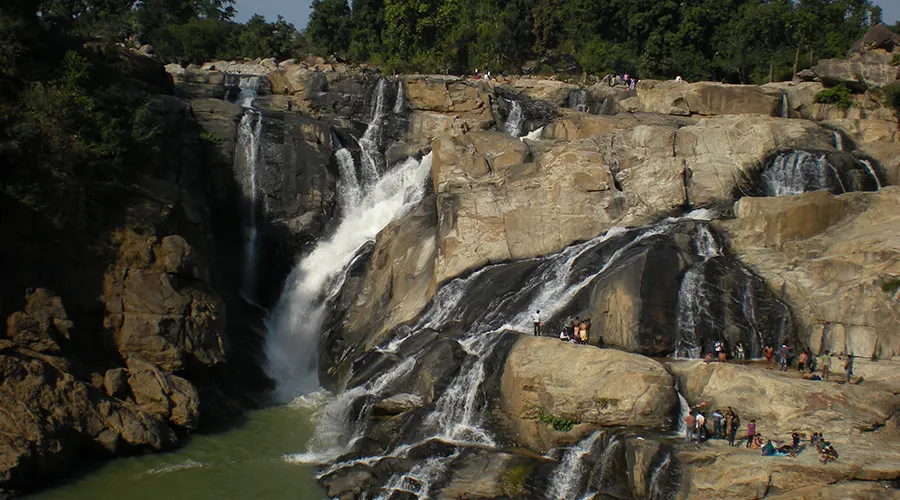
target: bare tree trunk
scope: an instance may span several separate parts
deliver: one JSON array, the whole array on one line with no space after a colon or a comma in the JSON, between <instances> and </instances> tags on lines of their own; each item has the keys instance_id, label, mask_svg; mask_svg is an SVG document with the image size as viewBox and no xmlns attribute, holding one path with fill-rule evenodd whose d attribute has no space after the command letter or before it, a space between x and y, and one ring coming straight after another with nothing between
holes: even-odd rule
<instances>
[{"instance_id":1,"label":"bare tree trunk","mask_svg":"<svg viewBox=\"0 0 900 500\"><path fill-rule=\"evenodd\" d=\"M799 60L801 49L801 45L798 44L795 55L795 60L793 68L793 77L797 77L796 76L798 72Z\"/></svg>"},{"instance_id":2,"label":"bare tree trunk","mask_svg":"<svg viewBox=\"0 0 900 500\"><path fill-rule=\"evenodd\" d=\"M772 83L774 79L774 62L772 61L770 61L770 66L769 77L768 79L769 83Z\"/></svg>"}]
</instances>

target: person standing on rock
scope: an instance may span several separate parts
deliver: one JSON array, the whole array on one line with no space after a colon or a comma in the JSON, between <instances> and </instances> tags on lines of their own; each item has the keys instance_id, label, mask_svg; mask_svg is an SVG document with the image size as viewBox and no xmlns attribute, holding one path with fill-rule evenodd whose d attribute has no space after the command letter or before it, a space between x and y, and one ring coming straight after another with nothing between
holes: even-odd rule
<instances>
[{"instance_id":1,"label":"person standing on rock","mask_svg":"<svg viewBox=\"0 0 900 500\"><path fill-rule=\"evenodd\" d=\"M745 447L749 448L752 446L756 433L756 424L755 419L752 419L748 425L747 443Z\"/></svg>"},{"instance_id":2,"label":"person standing on rock","mask_svg":"<svg viewBox=\"0 0 900 500\"><path fill-rule=\"evenodd\" d=\"M853 373L854 362L854 358L852 354L848 354L847 359L844 365L846 380L847 384L850 384Z\"/></svg>"},{"instance_id":3,"label":"person standing on rock","mask_svg":"<svg viewBox=\"0 0 900 500\"><path fill-rule=\"evenodd\" d=\"M724 417L721 410L717 409L712 412L711 416L713 421L714 430L713 431L713 438L717 439L721 439L725 436L722 430L722 424Z\"/></svg>"},{"instance_id":4,"label":"person standing on rock","mask_svg":"<svg viewBox=\"0 0 900 500\"><path fill-rule=\"evenodd\" d=\"M771 346L766 346L763 350L763 354L766 360L767 365L767 369L772 370L772 364L774 352L774 348Z\"/></svg>"},{"instance_id":5,"label":"person standing on rock","mask_svg":"<svg viewBox=\"0 0 900 500\"><path fill-rule=\"evenodd\" d=\"M736 352L738 360L739 361L744 361L745 357L745 352L743 344L739 342L736 347Z\"/></svg>"},{"instance_id":6,"label":"person standing on rock","mask_svg":"<svg viewBox=\"0 0 900 500\"><path fill-rule=\"evenodd\" d=\"M779 358L779 364L780 370L786 372L788 364L788 359L790 352L790 348L785 344L783 344L777 353Z\"/></svg>"},{"instance_id":7,"label":"person standing on rock","mask_svg":"<svg viewBox=\"0 0 900 500\"><path fill-rule=\"evenodd\" d=\"M706 417L704 413L698 412L697 416L695 420L697 432L696 435L698 443L706 440L708 432L706 426Z\"/></svg>"},{"instance_id":8,"label":"person standing on rock","mask_svg":"<svg viewBox=\"0 0 900 500\"><path fill-rule=\"evenodd\" d=\"M728 407L727 420L728 418L728 436L729 446L735 446L735 440L737 432L740 426L740 419L738 415L732 408L733 407Z\"/></svg>"},{"instance_id":9,"label":"person standing on rock","mask_svg":"<svg viewBox=\"0 0 900 500\"><path fill-rule=\"evenodd\" d=\"M831 366L831 358L830 354L827 349L820 357L818 362L822 375L823 380L827 382Z\"/></svg>"},{"instance_id":10,"label":"person standing on rock","mask_svg":"<svg viewBox=\"0 0 900 500\"><path fill-rule=\"evenodd\" d=\"M799 357L798 365L797 369L798 373L801 373L806 369L808 361L808 356L806 352L802 351Z\"/></svg>"},{"instance_id":11,"label":"person standing on rock","mask_svg":"<svg viewBox=\"0 0 900 500\"><path fill-rule=\"evenodd\" d=\"M588 345L588 330L587 321L583 321L580 326L580 332L579 337L582 345Z\"/></svg>"},{"instance_id":12,"label":"person standing on rock","mask_svg":"<svg viewBox=\"0 0 900 500\"><path fill-rule=\"evenodd\" d=\"M532 315L534 330L534 336L540 336L541 319L540 314L540 310L538 310Z\"/></svg>"}]
</instances>

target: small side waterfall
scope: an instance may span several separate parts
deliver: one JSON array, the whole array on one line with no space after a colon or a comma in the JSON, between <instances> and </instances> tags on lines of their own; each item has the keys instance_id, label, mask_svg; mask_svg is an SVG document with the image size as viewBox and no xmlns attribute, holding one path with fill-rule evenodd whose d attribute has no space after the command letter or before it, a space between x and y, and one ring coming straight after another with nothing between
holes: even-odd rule
<instances>
[{"instance_id":1,"label":"small side waterfall","mask_svg":"<svg viewBox=\"0 0 900 500\"><path fill-rule=\"evenodd\" d=\"M876 190L880 190L883 187L870 161L866 159L861 159L860 161L865 167L869 175L875 182L876 186Z\"/></svg>"},{"instance_id":2,"label":"small side waterfall","mask_svg":"<svg viewBox=\"0 0 900 500\"><path fill-rule=\"evenodd\" d=\"M372 111L372 117L364 134L359 143L361 149L362 175L361 185L370 186L376 182L384 168L384 160L381 149L383 122L387 115L386 108L387 93L389 86L389 81L383 78L378 81L375 91L375 99Z\"/></svg>"},{"instance_id":3,"label":"small side waterfall","mask_svg":"<svg viewBox=\"0 0 900 500\"><path fill-rule=\"evenodd\" d=\"M254 100L257 96L261 80L260 76L241 76L238 80L239 93L234 102L241 104L242 107L247 108L251 108Z\"/></svg>"},{"instance_id":4,"label":"small side waterfall","mask_svg":"<svg viewBox=\"0 0 900 500\"><path fill-rule=\"evenodd\" d=\"M840 151L843 151L843 139L840 133L836 131L832 131L833 138L835 150L836 149Z\"/></svg>"},{"instance_id":5,"label":"small side waterfall","mask_svg":"<svg viewBox=\"0 0 900 500\"><path fill-rule=\"evenodd\" d=\"M780 117L785 119L790 118L790 108L787 93L783 92L781 95L779 115Z\"/></svg>"},{"instance_id":6,"label":"small side waterfall","mask_svg":"<svg viewBox=\"0 0 900 500\"><path fill-rule=\"evenodd\" d=\"M403 113L406 107L405 96L405 90L404 85L402 80L398 79L397 82L396 98L393 110L394 114L399 114Z\"/></svg>"},{"instance_id":7,"label":"small side waterfall","mask_svg":"<svg viewBox=\"0 0 900 500\"><path fill-rule=\"evenodd\" d=\"M508 135L518 138L521 133L523 117L523 110L521 104L515 100L511 100L510 103L511 108L509 114L503 127L503 132Z\"/></svg>"},{"instance_id":8,"label":"small side waterfall","mask_svg":"<svg viewBox=\"0 0 900 500\"><path fill-rule=\"evenodd\" d=\"M787 196L827 188L831 183L831 178L835 175L833 169L824 154L814 154L804 151L797 150L780 154L772 161L767 169L762 173L763 186L767 196ZM838 182L841 176L836 175Z\"/></svg>"},{"instance_id":9,"label":"small side waterfall","mask_svg":"<svg viewBox=\"0 0 900 500\"><path fill-rule=\"evenodd\" d=\"M667 489L671 487L671 481L668 480L671 470L675 463L671 453L667 453L662 460L651 473L647 495L647 500L666 500L669 496Z\"/></svg>"},{"instance_id":10,"label":"small side waterfall","mask_svg":"<svg viewBox=\"0 0 900 500\"><path fill-rule=\"evenodd\" d=\"M687 429L685 420L690 412L690 406L688 402L681 392L680 388L676 387L676 390L679 402L679 411L678 420L676 423L676 435L683 438L687 435Z\"/></svg>"},{"instance_id":11,"label":"small side waterfall","mask_svg":"<svg viewBox=\"0 0 900 500\"><path fill-rule=\"evenodd\" d=\"M587 97L587 91L584 89L580 89L570 92L569 98L568 107L579 112L588 112Z\"/></svg>"},{"instance_id":12,"label":"small side waterfall","mask_svg":"<svg viewBox=\"0 0 900 500\"><path fill-rule=\"evenodd\" d=\"M254 300L256 296L258 233L257 219L258 201L257 176L260 160L263 118L260 112L247 109L241 119L237 134L238 150L237 154L238 166L235 170L244 200L242 204L246 207L242 212L243 217L244 249L243 277L242 282L242 293L247 300Z\"/></svg>"},{"instance_id":13,"label":"small side waterfall","mask_svg":"<svg viewBox=\"0 0 900 500\"><path fill-rule=\"evenodd\" d=\"M713 235L705 224L700 224L695 231L692 240L695 252L703 260L687 271L681 283L678 294L677 312L678 316L678 328L675 344L675 358L698 358L701 353L702 347L696 333L697 326L702 323L710 324L714 322L711 312L710 301L708 295L711 291L704 275L705 263L710 259L722 255L721 250Z\"/></svg>"},{"instance_id":14,"label":"small side waterfall","mask_svg":"<svg viewBox=\"0 0 900 500\"><path fill-rule=\"evenodd\" d=\"M579 500L586 492L585 484L587 477L585 459L593 453L598 442L604 435L604 431L596 431L573 448L568 450L554 472L553 479L546 496L547 500Z\"/></svg>"}]
</instances>

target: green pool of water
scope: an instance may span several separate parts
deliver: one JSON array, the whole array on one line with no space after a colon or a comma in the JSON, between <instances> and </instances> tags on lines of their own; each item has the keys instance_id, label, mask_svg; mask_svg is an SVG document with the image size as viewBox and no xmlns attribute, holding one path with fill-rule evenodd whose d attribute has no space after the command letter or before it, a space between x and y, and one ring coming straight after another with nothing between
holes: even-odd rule
<instances>
[{"instance_id":1,"label":"green pool of water","mask_svg":"<svg viewBox=\"0 0 900 500\"><path fill-rule=\"evenodd\" d=\"M269 499L322 500L327 495L316 485L313 466L283 462L283 454L303 452L314 430L310 420L312 410L305 408L277 407L248 413L245 420L237 427L222 433L193 436L185 447L175 452L117 459L70 482L28 497L32 500L93 500L116 499L142 500Z\"/></svg>"}]
</instances>

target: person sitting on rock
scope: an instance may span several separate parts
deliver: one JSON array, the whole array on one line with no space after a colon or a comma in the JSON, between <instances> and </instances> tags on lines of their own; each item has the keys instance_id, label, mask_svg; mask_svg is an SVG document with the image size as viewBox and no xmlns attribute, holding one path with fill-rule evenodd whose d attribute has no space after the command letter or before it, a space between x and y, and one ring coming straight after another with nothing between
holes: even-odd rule
<instances>
[{"instance_id":1,"label":"person sitting on rock","mask_svg":"<svg viewBox=\"0 0 900 500\"><path fill-rule=\"evenodd\" d=\"M817 452L821 452L826 442L824 439L822 432L818 433L818 438L816 442L816 446L815 447Z\"/></svg>"},{"instance_id":2,"label":"person sitting on rock","mask_svg":"<svg viewBox=\"0 0 900 500\"><path fill-rule=\"evenodd\" d=\"M766 444L761 447L761 456L773 456L775 453L775 448L774 444L772 440L767 440Z\"/></svg>"},{"instance_id":3,"label":"person sitting on rock","mask_svg":"<svg viewBox=\"0 0 900 500\"><path fill-rule=\"evenodd\" d=\"M838 457L838 454L831 444L830 442L825 442L823 447L820 452L822 463L826 464L831 461L836 461Z\"/></svg>"},{"instance_id":4,"label":"person sitting on rock","mask_svg":"<svg viewBox=\"0 0 900 500\"><path fill-rule=\"evenodd\" d=\"M818 440L819 438L818 433L815 432L811 435L810 440L810 446L811 448L815 448L817 449Z\"/></svg>"},{"instance_id":5,"label":"person sitting on rock","mask_svg":"<svg viewBox=\"0 0 900 500\"><path fill-rule=\"evenodd\" d=\"M563 329L560 333L559 337L561 341L567 342L571 339L570 338L566 331L566 329Z\"/></svg>"},{"instance_id":6,"label":"person sitting on rock","mask_svg":"<svg viewBox=\"0 0 900 500\"><path fill-rule=\"evenodd\" d=\"M709 354L708 352L704 358L704 361L708 363L714 362L715 360L713 356L713 353L709 352Z\"/></svg>"},{"instance_id":7,"label":"person sitting on rock","mask_svg":"<svg viewBox=\"0 0 900 500\"><path fill-rule=\"evenodd\" d=\"M754 437L753 443L752 444L752 448L761 448L761 447L763 443L763 439L761 435L757 433Z\"/></svg>"}]
</instances>

